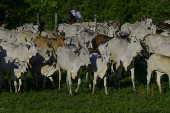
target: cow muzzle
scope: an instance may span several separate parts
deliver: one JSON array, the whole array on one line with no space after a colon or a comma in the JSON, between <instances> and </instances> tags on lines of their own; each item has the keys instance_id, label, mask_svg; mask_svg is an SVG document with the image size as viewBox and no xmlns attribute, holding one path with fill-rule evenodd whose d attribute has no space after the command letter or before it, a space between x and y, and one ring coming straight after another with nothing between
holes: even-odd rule
<instances>
[{"instance_id":1,"label":"cow muzzle","mask_svg":"<svg viewBox=\"0 0 170 113\"><path fill-rule=\"evenodd\" d=\"M36 53L36 56L40 55L38 54L40 53Z\"/></svg>"}]
</instances>

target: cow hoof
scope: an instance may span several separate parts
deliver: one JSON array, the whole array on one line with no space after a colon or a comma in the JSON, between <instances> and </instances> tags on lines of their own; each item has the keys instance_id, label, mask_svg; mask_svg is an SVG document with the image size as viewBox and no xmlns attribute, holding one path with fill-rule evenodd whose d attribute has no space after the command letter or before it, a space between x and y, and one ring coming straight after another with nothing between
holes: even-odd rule
<instances>
[{"instance_id":1,"label":"cow hoof","mask_svg":"<svg viewBox=\"0 0 170 113\"><path fill-rule=\"evenodd\" d=\"M61 90L58 90L59 93L61 93Z\"/></svg>"},{"instance_id":2,"label":"cow hoof","mask_svg":"<svg viewBox=\"0 0 170 113\"><path fill-rule=\"evenodd\" d=\"M105 95L108 96L108 94Z\"/></svg>"},{"instance_id":3,"label":"cow hoof","mask_svg":"<svg viewBox=\"0 0 170 113\"><path fill-rule=\"evenodd\" d=\"M74 89L74 93L77 93L76 89L75 91Z\"/></svg>"},{"instance_id":4,"label":"cow hoof","mask_svg":"<svg viewBox=\"0 0 170 113\"><path fill-rule=\"evenodd\" d=\"M69 94L69 97L73 96L71 95L73 94Z\"/></svg>"},{"instance_id":5,"label":"cow hoof","mask_svg":"<svg viewBox=\"0 0 170 113\"><path fill-rule=\"evenodd\" d=\"M94 96L94 94L91 95Z\"/></svg>"}]
</instances>

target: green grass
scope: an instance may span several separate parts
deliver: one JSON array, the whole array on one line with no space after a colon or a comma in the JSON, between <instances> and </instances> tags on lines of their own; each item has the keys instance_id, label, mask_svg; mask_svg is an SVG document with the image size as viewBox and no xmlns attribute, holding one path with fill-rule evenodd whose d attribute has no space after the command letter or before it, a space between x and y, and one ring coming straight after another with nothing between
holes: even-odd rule
<instances>
[{"instance_id":1,"label":"green grass","mask_svg":"<svg viewBox=\"0 0 170 113\"><path fill-rule=\"evenodd\" d=\"M13 94L9 93L9 88L3 88L3 92L0 95L0 113L16 113L14 112L21 113L56 113L60 112L65 113L69 112L70 113L93 112L102 113L107 112L105 113L114 112L118 113L137 112L169 112L170 108L169 83L164 80L168 76L163 77L163 81L162 86L163 95L159 94L158 86L157 85L152 78L150 86L150 90L148 94L146 92L146 78L147 74L146 69L146 65L141 66L136 62L135 75L136 89L136 93L132 91L132 86L131 79L129 78L127 73L125 73L125 77L121 80L121 89L119 90L112 87L108 87L108 91L109 95L106 97L103 84L103 80L101 80L100 84L98 83L95 90L95 96L90 93L88 89L88 84L85 84L85 74L86 73L82 72L82 83L79 89L78 93L74 93L71 97L67 94L67 88L65 80L66 72L62 72L62 79L61 88L62 92L60 94L58 91L58 82L57 82L55 91L53 88L50 80L47 77L46 88L44 91L43 89L43 81L42 77L38 79L39 87L37 88L32 85L32 79L30 73L28 74L27 85L28 91L23 90L24 84L22 87L22 91L17 94L13 93ZM77 83L77 79L72 80L73 83L72 87L72 91L76 89ZM53 76L54 80L56 79L57 72L55 72ZM14 86L12 81L13 90L14 92ZM22 82L24 83L22 77ZM7 79L5 79L7 84Z\"/></svg>"}]
</instances>

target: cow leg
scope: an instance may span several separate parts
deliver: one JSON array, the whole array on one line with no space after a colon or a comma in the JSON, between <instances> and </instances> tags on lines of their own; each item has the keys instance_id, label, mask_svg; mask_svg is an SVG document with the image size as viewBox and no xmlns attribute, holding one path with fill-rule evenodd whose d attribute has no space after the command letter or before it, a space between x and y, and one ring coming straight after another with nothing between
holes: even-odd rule
<instances>
[{"instance_id":1,"label":"cow leg","mask_svg":"<svg viewBox=\"0 0 170 113\"><path fill-rule=\"evenodd\" d=\"M33 86L35 86L35 72L34 74L31 70L31 74L33 82ZM25 75L24 74L24 76L25 76Z\"/></svg>"},{"instance_id":2,"label":"cow leg","mask_svg":"<svg viewBox=\"0 0 170 113\"><path fill-rule=\"evenodd\" d=\"M159 89L160 94L162 94L161 85L161 81L160 83L161 79L161 75L162 75L160 72L156 71L157 75L157 82Z\"/></svg>"},{"instance_id":3,"label":"cow leg","mask_svg":"<svg viewBox=\"0 0 170 113\"><path fill-rule=\"evenodd\" d=\"M6 86L6 83L4 79L4 76L2 80L3 82L3 86L7 87Z\"/></svg>"},{"instance_id":4,"label":"cow leg","mask_svg":"<svg viewBox=\"0 0 170 113\"><path fill-rule=\"evenodd\" d=\"M19 92L22 84L21 78L21 76L19 79L19 86L18 90Z\"/></svg>"},{"instance_id":5,"label":"cow leg","mask_svg":"<svg viewBox=\"0 0 170 113\"><path fill-rule=\"evenodd\" d=\"M36 73L35 79L36 85L37 88L38 86L38 76L40 76Z\"/></svg>"},{"instance_id":6,"label":"cow leg","mask_svg":"<svg viewBox=\"0 0 170 113\"><path fill-rule=\"evenodd\" d=\"M81 83L81 80L80 69L77 74L78 74L78 84L76 90L73 92L78 92L79 87Z\"/></svg>"},{"instance_id":7,"label":"cow leg","mask_svg":"<svg viewBox=\"0 0 170 113\"><path fill-rule=\"evenodd\" d=\"M12 76L8 75L8 82L10 90L10 93L12 93L12 89L11 82L11 77ZM17 88L17 82L16 84L16 90ZM14 78L13 77L13 79L14 79Z\"/></svg>"},{"instance_id":8,"label":"cow leg","mask_svg":"<svg viewBox=\"0 0 170 113\"><path fill-rule=\"evenodd\" d=\"M26 86L27 74L27 72L25 72L24 75L24 89L26 90L27 89Z\"/></svg>"},{"instance_id":9,"label":"cow leg","mask_svg":"<svg viewBox=\"0 0 170 113\"><path fill-rule=\"evenodd\" d=\"M170 73L168 73L169 81L169 89L170 87ZM169 91L170 93L170 90Z\"/></svg>"},{"instance_id":10,"label":"cow leg","mask_svg":"<svg viewBox=\"0 0 170 113\"><path fill-rule=\"evenodd\" d=\"M55 88L55 84L54 84L52 76L49 76L49 79L51 80L54 90Z\"/></svg>"},{"instance_id":11,"label":"cow leg","mask_svg":"<svg viewBox=\"0 0 170 113\"><path fill-rule=\"evenodd\" d=\"M16 78L13 74L14 87L15 87L15 93L17 93L17 85ZM11 76L10 78L10 83L11 81ZM11 89L12 89L12 88L11 87Z\"/></svg>"},{"instance_id":12,"label":"cow leg","mask_svg":"<svg viewBox=\"0 0 170 113\"><path fill-rule=\"evenodd\" d=\"M72 83L71 78L70 74L71 75L70 71L67 71L68 80L69 86L69 95L72 95L72 91L71 89Z\"/></svg>"},{"instance_id":13,"label":"cow leg","mask_svg":"<svg viewBox=\"0 0 170 113\"><path fill-rule=\"evenodd\" d=\"M91 91L91 80L90 76L88 76L89 82L89 91ZM91 73L89 72L88 72L89 74Z\"/></svg>"},{"instance_id":14,"label":"cow leg","mask_svg":"<svg viewBox=\"0 0 170 113\"><path fill-rule=\"evenodd\" d=\"M68 94L69 92L69 85L68 78L68 74L66 77L67 89Z\"/></svg>"},{"instance_id":15,"label":"cow leg","mask_svg":"<svg viewBox=\"0 0 170 113\"><path fill-rule=\"evenodd\" d=\"M100 78L98 76L98 82L100 85Z\"/></svg>"},{"instance_id":16,"label":"cow leg","mask_svg":"<svg viewBox=\"0 0 170 113\"><path fill-rule=\"evenodd\" d=\"M2 90L2 83L4 79L4 75L1 71L0 69L0 93Z\"/></svg>"},{"instance_id":17,"label":"cow leg","mask_svg":"<svg viewBox=\"0 0 170 113\"><path fill-rule=\"evenodd\" d=\"M87 79L89 78L88 73L87 71L86 75L86 79L85 83L87 84Z\"/></svg>"},{"instance_id":18,"label":"cow leg","mask_svg":"<svg viewBox=\"0 0 170 113\"><path fill-rule=\"evenodd\" d=\"M151 70L150 72L147 68L148 73L147 76L147 94L149 91L149 85L151 77Z\"/></svg>"},{"instance_id":19,"label":"cow leg","mask_svg":"<svg viewBox=\"0 0 170 113\"><path fill-rule=\"evenodd\" d=\"M58 90L60 93L61 89L60 87L61 79L61 70L59 68L58 72L59 70L59 86Z\"/></svg>"},{"instance_id":20,"label":"cow leg","mask_svg":"<svg viewBox=\"0 0 170 113\"><path fill-rule=\"evenodd\" d=\"M135 79L134 72L134 68L132 68L131 70L130 68L131 74L131 78L133 86L133 91L136 91L135 86Z\"/></svg>"},{"instance_id":21,"label":"cow leg","mask_svg":"<svg viewBox=\"0 0 170 113\"><path fill-rule=\"evenodd\" d=\"M33 72L31 72L32 80L33 86L36 86L36 81L35 83L36 77L34 77L38 74L34 75L36 74Z\"/></svg>"},{"instance_id":22,"label":"cow leg","mask_svg":"<svg viewBox=\"0 0 170 113\"><path fill-rule=\"evenodd\" d=\"M120 89L120 81L122 77L121 74L121 67L119 65L118 70L118 89Z\"/></svg>"},{"instance_id":23,"label":"cow leg","mask_svg":"<svg viewBox=\"0 0 170 113\"><path fill-rule=\"evenodd\" d=\"M105 90L105 94L108 95L107 88L107 75L105 75L104 78L104 84Z\"/></svg>"},{"instance_id":24,"label":"cow leg","mask_svg":"<svg viewBox=\"0 0 170 113\"><path fill-rule=\"evenodd\" d=\"M96 83L97 85L96 79L97 81L97 74L95 72L94 75L93 86L92 95L94 95L95 89Z\"/></svg>"},{"instance_id":25,"label":"cow leg","mask_svg":"<svg viewBox=\"0 0 170 113\"><path fill-rule=\"evenodd\" d=\"M43 76L43 89L45 89L46 77L47 76Z\"/></svg>"},{"instance_id":26,"label":"cow leg","mask_svg":"<svg viewBox=\"0 0 170 113\"><path fill-rule=\"evenodd\" d=\"M114 79L115 77L115 87L116 89L118 85L117 84L117 80L118 82L117 78L118 70L115 70Z\"/></svg>"},{"instance_id":27,"label":"cow leg","mask_svg":"<svg viewBox=\"0 0 170 113\"><path fill-rule=\"evenodd\" d=\"M112 74L115 75L115 73L113 67L113 61L111 64L111 68L110 73L108 77L109 77L109 85L111 88L112 84Z\"/></svg>"}]
</instances>

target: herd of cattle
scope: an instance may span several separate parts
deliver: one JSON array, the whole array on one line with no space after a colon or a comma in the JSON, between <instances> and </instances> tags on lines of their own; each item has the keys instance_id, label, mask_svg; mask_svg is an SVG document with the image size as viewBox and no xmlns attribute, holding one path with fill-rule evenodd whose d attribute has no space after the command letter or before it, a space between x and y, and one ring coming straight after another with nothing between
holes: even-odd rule
<instances>
[{"instance_id":1,"label":"herd of cattle","mask_svg":"<svg viewBox=\"0 0 170 113\"><path fill-rule=\"evenodd\" d=\"M81 83L81 71L86 71L86 81L89 80L89 90L91 90L91 80L90 76L93 75L94 76L92 94L94 94L95 90L95 86L97 83L97 77L104 78L105 95L108 95L107 88L107 78L108 76L110 81L113 77L111 76L114 72L115 86L120 87L120 81L122 77L121 73L123 67L126 71L130 70L131 74L131 78L134 92L136 90L135 85L134 62L136 57L143 56L147 62L148 67L147 68L148 75L147 76L147 91L149 91L149 84L151 77L151 73L156 70L157 76L157 81L159 88L160 93L162 93L160 79L163 74L168 74L170 77L170 52L169 54L170 46L170 37L169 33L170 27L170 19L164 22L156 25L153 24L151 18L147 18L146 20L139 21L133 24L127 23L121 25L119 21L115 20L111 20L104 23L87 22L81 23L68 24L62 23L58 25L58 32L53 31L45 30L40 33L37 25L33 25L33 23L27 23L22 26L16 28L12 30L5 29L5 25L0 26L0 90L2 90L2 86L6 85L4 77L7 73L8 77L8 83L10 88L10 92L12 92L11 81L11 74L14 80L15 92L19 91L22 84L21 79L22 72L24 75L24 88L26 89L27 72L30 71L32 76L34 85L38 86L37 79L39 75L43 75L43 88L45 89L46 76L50 79L54 88L55 86L52 76L54 72L58 70L59 74L59 92L60 90L61 74L61 70L66 70L67 72L66 81L69 95L72 95L71 87L72 83L71 78L75 79L77 76L78 80L78 84L75 92L77 92ZM112 74L107 75L108 71L112 73Z\"/></svg>"}]
</instances>

